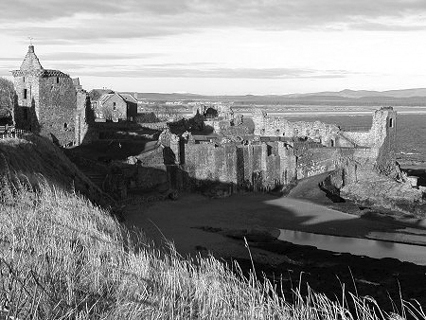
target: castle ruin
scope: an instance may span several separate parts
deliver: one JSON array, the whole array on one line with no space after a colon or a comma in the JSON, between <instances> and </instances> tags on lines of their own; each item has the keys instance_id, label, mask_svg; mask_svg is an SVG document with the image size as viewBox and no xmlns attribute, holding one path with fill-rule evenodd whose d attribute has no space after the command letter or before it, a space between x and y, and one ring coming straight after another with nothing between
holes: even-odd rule
<instances>
[{"instance_id":1,"label":"castle ruin","mask_svg":"<svg viewBox=\"0 0 426 320\"><path fill-rule=\"evenodd\" d=\"M271 190L283 187L303 178L344 169L346 183L357 180L373 172L390 176L395 173L396 112L391 108L383 108L374 112L372 125L369 131L355 132L341 130L338 126L317 122L291 122L282 117L270 117L256 108L253 117L255 127L254 134L235 137L227 135L224 131L205 137L185 133L181 135L171 133L167 128L160 136L158 149L149 156L145 155L138 156L139 164L167 172L171 186L176 189L197 190L209 184L214 185L219 184L228 189L230 193L240 190Z\"/></svg>"},{"instance_id":2,"label":"castle ruin","mask_svg":"<svg viewBox=\"0 0 426 320\"><path fill-rule=\"evenodd\" d=\"M34 50L34 46L31 44L19 70L13 70L14 84L17 97L17 105L15 109L15 120L17 128L19 128L40 134L50 138L59 145L64 145L75 142L76 126L76 115L79 108L84 108L86 99L83 90L77 89L70 76L58 70L45 69L41 64ZM83 97L77 97L80 93Z\"/></svg>"}]
</instances>

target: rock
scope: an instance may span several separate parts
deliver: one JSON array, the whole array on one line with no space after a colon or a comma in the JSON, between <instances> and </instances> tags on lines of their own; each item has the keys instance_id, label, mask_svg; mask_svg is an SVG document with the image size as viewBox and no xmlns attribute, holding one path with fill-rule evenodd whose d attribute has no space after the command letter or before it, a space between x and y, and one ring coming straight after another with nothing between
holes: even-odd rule
<instances>
[{"instance_id":1,"label":"rock","mask_svg":"<svg viewBox=\"0 0 426 320\"><path fill-rule=\"evenodd\" d=\"M168 198L174 201L176 201L177 200L179 196L177 191L176 190L172 190L170 193L169 191Z\"/></svg>"}]
</instances>

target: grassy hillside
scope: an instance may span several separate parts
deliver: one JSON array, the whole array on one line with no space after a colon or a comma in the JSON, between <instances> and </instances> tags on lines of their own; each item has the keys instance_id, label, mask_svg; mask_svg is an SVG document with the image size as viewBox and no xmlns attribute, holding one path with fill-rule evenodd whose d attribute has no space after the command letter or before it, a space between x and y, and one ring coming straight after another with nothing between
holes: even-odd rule
<instances>
[{"instance_id":1,"label":"grassy hillside","mask_svg":"<svg viewBox=\"0 0 426 320\"><path fill-rule=\"evenodd\" d=\"M253 276L248 279L240 275L237 264L231 270L213 257L188 260L179 256L172 247L160 249L155 248L139 233L131 233L125 229L105 211L94 205L88 200L67 187L69 180L65 173L81 175L55 148L43 140L32 138L28 140L10 140L1 142L0 195L0 319L68 319L348 319L359 318L370 319L399 318L395 315L382 314L372 299L350 296L342 297L342 292L336 292L336 303L321 295L311 293L306 297L302 297L295 292L295 304L290 304L278 294L280 284L274 285L267 281L260 281ZM426 319L420 309L409 304L399 313L405 318L404 312L412 312L420 318ZM350 303L352 314L345 308Z\"/></svg>"},{"instance_id":2,"label":"grassy hillside","mask_svg":"<svg viewBox=\"0 0 426 320\"><path fill-rule=\"evenodd\" d=\"M25 176L33 184L42 179L46 181L57 189L65 191L75 191L84 195L96 203L106 206L111 205L110 199L84 175L78 169L64 154L61 149L51 143L48 139L28 133L21 139L11 138L0 140L0 160L3 159L2 167L7 165L16 176Z\"/></svg>"}]
</instances>

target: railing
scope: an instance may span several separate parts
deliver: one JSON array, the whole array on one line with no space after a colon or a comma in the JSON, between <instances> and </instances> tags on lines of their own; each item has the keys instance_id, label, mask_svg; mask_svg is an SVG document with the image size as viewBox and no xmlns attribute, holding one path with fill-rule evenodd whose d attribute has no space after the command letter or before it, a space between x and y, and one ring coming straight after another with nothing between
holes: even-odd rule
<instances>
[{"instance_id":1,"label":"railing","mask_svg":"<svg viewBox=\"0 0 426 320\"><path fill-rule=\"evenodd\" d=\"M21 129L17 129L13 126L0 126L0 137L1 139L14 138L23 138L23 136L28 132L26 131Z\"/></svg>"}]
</instances>

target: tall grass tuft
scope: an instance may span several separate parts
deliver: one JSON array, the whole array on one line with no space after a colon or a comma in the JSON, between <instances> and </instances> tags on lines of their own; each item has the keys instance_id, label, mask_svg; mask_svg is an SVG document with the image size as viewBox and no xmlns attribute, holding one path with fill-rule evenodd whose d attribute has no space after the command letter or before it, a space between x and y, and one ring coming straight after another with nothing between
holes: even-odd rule
<instances>
[{"instance_id":1,"label":"tall grass tuft","mask_svg":"<svg viewBox=\"0 0 426 320\"><path fill-rule=\"evenodd\" d=\"M408 314L413 315L418 319L426 319L421 306L405 303L400 315L382 313L370 298L351 296L355 309L348 312L343 302L332 301L323 295L308 290L307 296L303 296L296 290L297 301L291 304L277 294L277 288L267 280L260 281L252 274L247 278L243 276L237 264L233 271L213 257L188 259L182 258L171 244L169 249L159 249L151 245L142 235L134 237L107 213L79 195L58 190L41 180L36 188L29 186L24 177L16 177L10 172L2 175L7 183L2 185L3 195L0 201L0 319L355 319L396 319Z\"/></svg>"}]
</instances>

